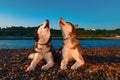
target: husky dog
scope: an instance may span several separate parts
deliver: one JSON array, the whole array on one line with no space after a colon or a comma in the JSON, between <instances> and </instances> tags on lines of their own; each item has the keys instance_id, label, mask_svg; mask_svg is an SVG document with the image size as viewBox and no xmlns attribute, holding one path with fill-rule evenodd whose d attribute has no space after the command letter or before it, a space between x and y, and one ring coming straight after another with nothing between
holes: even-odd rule
<instances>
[{"instance_id":1,"label":"husky dog","mask_svg":"<svg viewBox=\"0 0 120 80\"><path fill-rule=\"evenodd\" d=\"M73 24L69 22L65 22L61 17L59 20L59 25L62 31L63 39L64 39L63 44L62 55L62 59L61 63L60 68L63 70L67 69L67 65L70 60L75 60L76 61L75 64L72 65L71 69L76 69L81 66L85 64L85 62L82 56L82 49L79 42L76 38L76 31L75 31L77 27L77 25L73 25Z\"/></svg>"},{"instance_id":2,"label":"husky dog","mask_svg":"<svg viewBox=\"0 0 120 80\"><path fill-rule=\"evenodd\" d=\"M46 70L53 66L54 64L53 56L51 50L51 48L52 46L50 41L51 37L50 28L49 21L47 20L41 25L40 25L36 31L36 33L35 38L34 36L35 42L34 47L35 53L30 54L28 57L28 58L33 59L30 65L27 69L26 71L30 71L35 69L36 65L43 59L47 62L47 64L42 66L41 68L42 70Z\"/></svg>"}]
</instances>

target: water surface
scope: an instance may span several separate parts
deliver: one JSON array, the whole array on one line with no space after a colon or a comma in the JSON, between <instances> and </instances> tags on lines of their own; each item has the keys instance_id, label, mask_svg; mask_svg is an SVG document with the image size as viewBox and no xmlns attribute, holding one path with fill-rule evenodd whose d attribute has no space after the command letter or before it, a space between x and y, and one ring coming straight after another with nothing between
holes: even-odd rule
<instances>
[{"instance_id":1,"label":"water surface","mask_svg":"<svg viewBox=\"0 0 120 80\"><path fill-rule=\"evenodd\" d=\"M81 44L82 47L85 48L103 48L116 47L120 47L120 40L79 40ZM33 48L34 40L0 40L0 48L5 49L11 49L26 48ZM54 48L60 48L62 44L63 40L52 40L52 44Z\"/></svg>"}]
</instances>

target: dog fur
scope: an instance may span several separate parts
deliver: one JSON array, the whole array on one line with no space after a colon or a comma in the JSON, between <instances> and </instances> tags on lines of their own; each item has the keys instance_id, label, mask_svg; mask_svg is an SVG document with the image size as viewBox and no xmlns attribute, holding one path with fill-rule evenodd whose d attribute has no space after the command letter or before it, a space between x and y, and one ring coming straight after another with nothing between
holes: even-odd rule
<instances>
[{"instance_id":1,"label":"dog fur","mask_svg":"<svg viewBox=\"0 0 120 80\"><path fill-rule=\"evenodd\" d=\"M34 47L35 53L30 54L28 57L29 59L33 59L30 65L27 69L26 71L30 71L35 69L36 65L43 59L45 60L47 64L42 66L41 68L42 70L46 70L50 68L51 67L53 67L54 63L53 56L51 50L51 48L52 46L50 41L51 37L50 28L49 21L47 20L41 25L40 25L36 31L36 33L35 38L34 36L35 42Z\"/></svg>"},{"instance_id":2,"label":"dog fur","mask_svg":"<svg viewBox=\"0 0 120 80\"><path fill-rule=\"evenodd\" d=\"M67 22L65 22L61 17L59 20L59 25L62 31L63 39L64 39L63 44L62 55L62 59L61 63L60 68L63 70L67 69L67 65L69 61L74 60L76 61L75 64L72 65L71 69L76 69L81 66L85 64L85 62L82 56L82 49L79 42L76 38L76 31L75 31L77 27L78 26L71 24L73 23Z\"/></svg>"}]
</instances>

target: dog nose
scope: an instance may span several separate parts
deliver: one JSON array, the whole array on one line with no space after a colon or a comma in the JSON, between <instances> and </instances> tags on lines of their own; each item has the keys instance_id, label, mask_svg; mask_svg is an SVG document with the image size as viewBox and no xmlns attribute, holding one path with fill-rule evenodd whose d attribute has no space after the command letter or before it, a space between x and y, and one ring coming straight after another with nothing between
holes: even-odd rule
<instances>
[{"instance_id":1,"label":"dog nose","mask_svg":"<svg viewBox=\"0 0 120 80\"><path fill-rule=\"evenodd\" d=\"M45 20L48 22L49 22L49 20Z\"/></svg>"},{"instance_id":2,"label":"dog nose","mask_svg":"<svg viewBox=\"0 0 120 80\"><path fill-rule=\"evenodd\" d=\"M62 17L59 19L64 19Z\"/></svg>"},{"instance_id":3,"label":"dog nose","mask_svg":"<svg viewBox=\"0 0 120 80\"><path fill-rule=\"evenodd\" d=\"M59 21L64 21L64 19L62 18L60 18Z\"/></svg>"}]
</instances>

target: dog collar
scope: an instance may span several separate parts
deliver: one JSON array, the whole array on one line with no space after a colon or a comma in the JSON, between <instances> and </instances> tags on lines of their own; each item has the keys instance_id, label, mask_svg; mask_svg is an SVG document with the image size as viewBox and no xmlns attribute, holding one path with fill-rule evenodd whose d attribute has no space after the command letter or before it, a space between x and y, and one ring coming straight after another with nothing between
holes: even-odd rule
<instances>
[{"instance_id":1,"label":"dog collar","mask_svg":"<svg viewBox=\"0 0 120 80\"><path fill-rule=\"evenodd\" d=\"M67 38L63 38L63 40L65 40L69 39L69 37Z\"/></svg>"},{"instance_id":2,"label":"dog collar","mask_svg":"<svg viewBox=\"0 0 120 80\"><path fill-rule=\"evenodd\" d=\"M49 51L48 49L47 53L52 51L52 44L50 42L46 44L41 44L37 42L36 42L34 46L34 49L37 53L38 51L39 53L42 49L37 46L39 45L46 46L48 48L49 46ZM38 48L37 49L36 51L35 49Z\"/></svg>"},{"instance_id":3,"label":"dog collar","mask_svg":"<svg viewBox=\"0 0 120 80\"><path fill-rule=\"evenodd\" d=\"M42 45L47 45L47 43L43 44L37 42L37 44Z\"/></svg>"},{"instance_id":4,"label":"dog collar","mask_svg":"<svg viewBox=\"0 0 120 80\"><path fill-rule=\"evenodd\" d=\"M49 40L44 44L37 42L35 42L41 45L45 45L49 44L52 39L52 36L50 36Z\"/></svg>"},{"instance_id":5,"label":"dog collar","mask_svg":"<svg viewBox=\"0 0 120 80\"><path fill-rule=\"evenodd\" d=\"M36 42L37 44L42 45L48 45L49 42L48 42L44 44L42 44L38 42Z\"/></svg>"}]
</instances>

